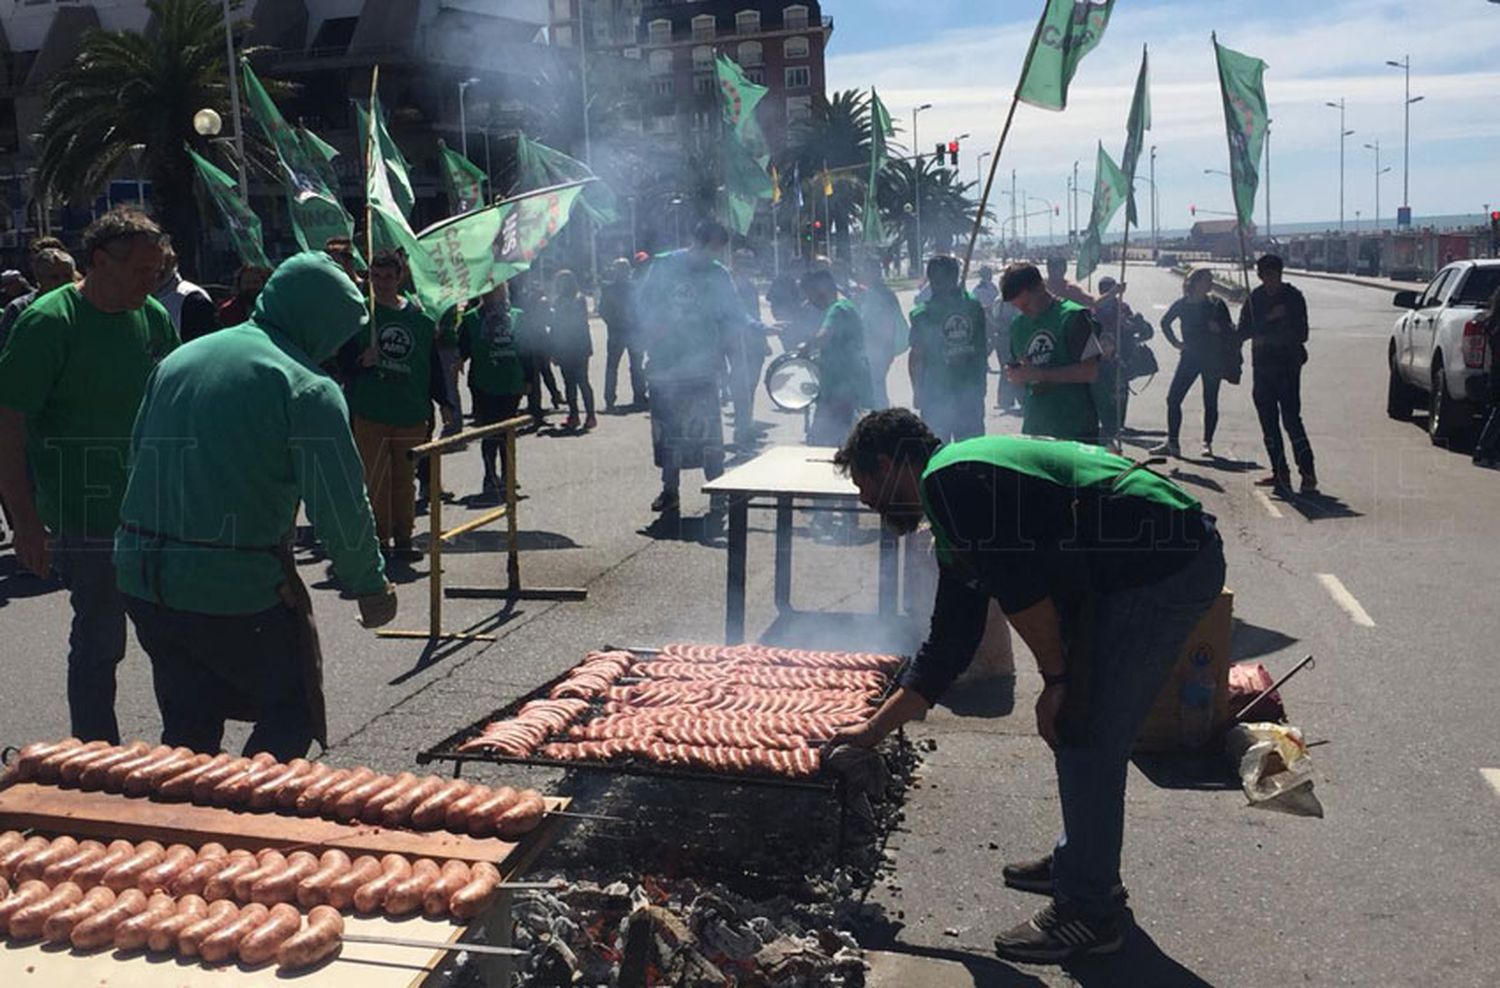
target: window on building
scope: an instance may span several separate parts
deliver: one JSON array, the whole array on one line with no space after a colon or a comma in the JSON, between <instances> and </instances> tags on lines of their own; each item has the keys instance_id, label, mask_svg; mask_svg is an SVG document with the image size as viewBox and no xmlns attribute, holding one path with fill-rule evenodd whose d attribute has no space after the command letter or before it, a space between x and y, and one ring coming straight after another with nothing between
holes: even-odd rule
<instances>
[{"instance_id":1,"label":"window on building","mask_svg":"<svg viewBox=\"0 0 1500 988\"><path fill-rule=\"evenodd\" d=\"M805 30L809 24L809 8L801 5L794 5L785 8L783 16L783 27L787 30Z\"/></svg>"},{"instance_id":2,"label":"window on building","mask_svg":"<svg viewBox=\"0 0 1500 988\"><path fill-rule=\"evenodd\" d=\"M624 49L622 53L624 58L635 60L639 60L641 57L641 49L633 47Z\"/></svg>"},{"instance_id":3,"label":"window on building","mask_svg":"<svg viewBox=\"0 0 1500 988\"><path fill-rule=\"evenodd\" d=\"M784 57L788 60L804 60L810 57L810 44L807 38L799 36L790 38L784 43Z\"/></svg>"},{"instance_id":4,"label":"window on building","mask_svg":"<svg viewBox=\"0 0 1500 988\"><path fill-rule=\"evenodd\" d=\"M572 19L571 0L552 0L552 15L554 21L567 21Z\"/></svg>"},{"instance_id":5,"label":"window on building","mask_svg":"<svg viewBox=\"0 0 1500 988\"><path fill-rule=\"evenodd\" d=\"M693 66L696 71L712 71L715 66L715 59L714 48L707 46L701 46L694 49L693 54Z\"/></svg>"},{"instance_id":6,"label":"window on building","mask_svg":"<svg viewBox=\"0 0 1500 988\"><path fill-rule=\"evenodd\" d=\"M693 127L700 131L709 129L713 122L713 115L710 111L696 110L693 116Z\"/></svg>"},{"instance_id":7,"label":"window on building","mask_svg":"<svg viewBox=\"0 0 1500 988\"><path fill-rule=\"evenodd\" d=\"M761 32L761 16L759 11L753 10L742 10L736 14L736 32L741 35L752 34L757 34Z\"/></svg>"},{"instance_id":8,"label":"window on building","mask_svg":"<svg viewBox=\"0 0 1500 988\"><path fill-rule=\"evenodd\" d=\"M764 64L763 48L761 43L757 41L749 41L739 44L737 51L737 61L743 67L760 66Z\"/></svg>"},{"instance_id":9,"label":"window on building","mask_svg":"<svg viewBox=\"0 0 1500 988\"><path fill-rule=\"evenodd\" d=\"M650 53L649 64L649 71L652 76L670 76L673 70L673 52L669 50L655 50Z\"/></svg>"},{"instance_id":10,"label":"window on building","mask_svg":"<svg viewBox=\"0 0 1500 988\"><path fill-rule=\"evenodd\" d=\"M784 73L785 89L808 89L811 84L810 68L806 66L787 66Z\"/></svg>"},{"instance_id":11,"label":"window on building","mask_svg":"<svg viewBox=\"0 0 1500 988\"><path fill-rule=\"evenodd\" d=\"M763 68L756 67L745 70L745 76L749 81L758 85L765 85L765 73Z\"/></svg>"},{"instance_id":12,"label":"window on building","mask_svg":"<svg viewBox=\"0 0 1500 988\"><path fill-rule=\"evenodd\" d=\"M675 128L675 117L669 113L665 115L649 117L646 128L647 132L660 134L667 133L671 133Z\"/></svg>"},{"instance_id":13,"label":"window on building","mask_svg":"<svg viewBox=\"0 0 1500 988\"><path fill-rule=\"evenodd\" d=\"M705 14L693 17L691 24L693 40L698 41L713 40L716 36L716 18L712 15Z\"/></svg>"},{"instance_id":14,"label":"window on building","mask_svg":"<svg viewBox=\"0 0 1500 988\"><path fill-rule=\"evenodd\" d=\"M666 44L672 41L672 22L667 19L658 19L650 22L648 26L648 39L653 44Z\"/></svg>"},{"instance_id":15,"label":"window on building","mask_svg":"<svg viewBox=\"0 0 1500 988\"><path fill-rule=\"evenodd\" d=\"M553 45L561 47L571 47L573 44L573 28L571 24L565 24L554 27L553 34Z\"/></svg>"},{"instance_id":16,"label":"window on building","mask_svg":"<svg viewBox=\"0 0 1500 988\"><path fill-rule=\"evenodd\" d=\"M786 115L788 122L806 121L812 117L812 96L797 96L786 98Z\"/></svg>"},{"instance_id":17,"label":"window on building","mask_svg":"<svg viewBox=\"0 0 1500 988\"><path fill-rule=\"evenodd\" d=\"M709 74L700 74L694 76L694 93L701 96L713 94L716 84L716 76Z\"/></svg>"},{"instance_id":18,"label":"window on building","mask_svg":"<svg viewBox=\"0 0 1500 988\"><path fill-rule=\"evenodd\" d=\"M670 97L675 93L674 79L669 75L653 79L653 91L656 96L661 97Z\"/></svg>"}]
</instances>

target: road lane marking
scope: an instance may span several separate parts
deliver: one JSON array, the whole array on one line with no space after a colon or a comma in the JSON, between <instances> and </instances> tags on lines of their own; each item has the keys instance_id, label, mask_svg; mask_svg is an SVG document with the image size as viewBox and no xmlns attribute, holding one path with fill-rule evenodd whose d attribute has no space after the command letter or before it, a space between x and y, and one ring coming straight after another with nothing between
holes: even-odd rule
<instances>
[{"instance_id":1,"label":"road lane marking","mask_svg":"<svg viewBox=\"0 0 1500 988\"><path fill-rule=\"evenodd\" d=\"M1260 490L1255 490L1253 493L1255 497L1262 505L1270 516L1274 519L1281 519L1285 516L1265 492Z\"/></svg>"},{"instance_id":2,"label":"road lane marking","mask_svg":"<svg viewBox=\"0 0 1500 988\"><path fill-rule=\"evenodd\" d=\"M1500 769L1492 768L1481 768L1479 771L1484 779L1497 794L1500 795Z\"/></svg>"},{"instance_id":3,"label":"road lane marking","mask_svg":"<svg viewBox=\"0 0 1500 988\"><path fill-rule=\"evenodd\" d=\"M1376 627L1375 623L1364 608L1334 574L1317 574L1317 578L1334 600L1350 617L1356 625L1369 628Z\"/></svg>"}]
</instances>

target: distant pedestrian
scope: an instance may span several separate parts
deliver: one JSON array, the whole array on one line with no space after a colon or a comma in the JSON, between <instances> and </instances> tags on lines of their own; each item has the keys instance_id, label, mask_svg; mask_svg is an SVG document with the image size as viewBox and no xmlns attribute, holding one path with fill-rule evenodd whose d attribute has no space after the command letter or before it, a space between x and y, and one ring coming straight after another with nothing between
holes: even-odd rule
<instances>
[{"instance_id":1,"label":"distant pedestrian","mask_svg":"<svg viewBox=\"0 0 1500 988\"><path fill-rule=\"evenodd\" d=\"M1099 432L1099 420L1091 387L1098 375L1101 350L1092 316L1084 305L1052 295L1035 265L1013 264L1005 271L1001 284L1002 297L1021 312L1010 327L1010 360L1005 371L1011 383L1026 386L1022 432L1026 435L1095 442Z\"/></svg>"},{"instance_id":2,"label":"distant pedestrian","mask_svg":"<svg viewBox=\"0 0 1500 988\"><path fill-rule=\"evenodd\" d=\"M565 424L566 429L578 429L580 425L579 413L580 393L585 416L581 424L585 431L596 428L595 394L589 379L589 363L593 352L586 298L582 295L578 279L571 270L561 270L555 277L549 329L550 352L561 370L569 411Z\"/></svg>"},{"instance_id":3,"label":"distant pedestrian","mask_svg":"<svg viewBox=\"0 0 1500 988\"><path fill-rule=\"evenodd\" d=\"M755 400L763 367L770 352L766 329L761 320L762 312L760 293L752 275L755 258L752 252L742 251L737 254L733 275L737 292L746 317L727 341L728 383L734 414L734 443L740 451L752 450L759 439L755 426Z\"/></svg>"},{"instance_id":4,"label":"distant pedestrian","mask_svg":"<svg viewBox=\"0 0 1500 988\"><path fill-rule=\"evenodd\" d=\"M879 258L871 256L864 264L862 289L857 296L857 303L864 326L866 350L871 370L872 408L889 408L888 379L894 359L909 347L909 328L900 301L884 280L884 266Z\"/></svg>"},{"instance_id":5,"label":"distant pedestrian","mask_svg":"<svg viewBox=\"0 0 1500 988\"><path fill-rule=\"evenodd\" d=\"M1491 469L1500 468L1500 288L1490 298L1482 319L1487 339L1486 353L1488 386L1488 413L1472 457L1474 465Z\"/></svg>"},{"instance_id":6,"label":"distant pedestrian","mask_svg":"<svg viewBox=\"0 0 1500 988\"><path fill-rule=\"evenodd\" d=\"M1020 311L1010 302L998 297L996 301L987 312L988 340L991 352L996 356L1000 372L997 376L996 395L996 407L1004 414L1021 409L1025 391L1024 387L1011 383L1005 373L1006 365L1012 361L1010 345L1010 328L1015 319L1020 316Z\"/></svg>"},{"instance_id":7,"label":"distant pedestrian","mask_svg":"<svg viewBox=\"0 0 1500 988\"><path fill-rule=\"evenodd\" d=\"M18 319L0 359L0 493L13 516L15 555L22 566L45 579L55 568L69 591L72 619L67 662L67 690L72 734L84 740L121 741L115 712L116 668L125 655L125 606L112 563L113 538L125 489L130 438L150 372L180 342L169 316L150 293L160 280L164 234L152 219L135 209L115 208L94 222L82 235L87 275L81 285L65 286L41 297Z\"/></svg>"},{"instance_id":8,"label":"distant pedestrian","mask_svg":"<svg viewBox=\"0 0 1500 988\"><path fill-rule=\"evenodd\" d=\"M1257 262L1257 273L1262 283L1242 306L1239 317L1239 335L1251 342L1253 365L1253 399L1259 416L1272 473L1258 481L1256 486L1271 487L1284 492L1291 490L1290 472L1282 432L1283 425L1292 445L1292 456L1300 472L1302 494L1313 494L1318 490L1313 451L1301 416L1300 384L1302 369L1308 358L1309 321L1305 299L1298 289L1283 282L1283 260L1275 254L1264 254Z\"/></svg>"},{"instance_id":9,"label":"distant pedestrian","mask_svg":"<svg viewBox=\"0 0 1500 988\"><path fill-rule=\"evenodd\" d=\"M1099 373L1092 387L1100 424L1100 441L1113 453L1122 453L1121 435L1124 430L1130 393L1124 357L1132 348L1136 314L1124 300L1125 285L1108 275L1099 279L1100 299L1093 311L1101 348Z\"/></svg>"},{"instance_id":10,"label":"distant pedestrian","mask_svg":"<svg viewBox=\"0 0 1500 988\"><path fill-rule=\"evenodd\" d=\"M534 282L527 276L516 280L511 291L525 313L518 329L518 345L528 377L528 412L539 427L545 420L541 403L542 391L546 390L551 410L561 409L564 403L563 395L553 371L549 337L550 301L540 277Z\"/></svg>"},{"instance_id":11,"label":"distant pedestrian","mask_svg":"<svg viewBox=\"0 0 1500 988\"><path fill-rule=\"evenodd\" d=\"M627 361L633 408L645 407L647 395L644 373L644 351L641 345L635 310L635 282L631 262L623 257L612 262L609 278L600 289L598 311L606 326L606 360L604 382L605 409L612 412L617 406L620 361L623 356Z\"/></svg>"},{"instance_id":12,"label":"distant pedestrian","mask_svg":"<svg viewBox=\"0 0 1500 988\"><path fill-rule=\"evenodd\" d=\"M45 248L32 257L32 269L37 285L34 290L14 298L6 304L0 318L0 350L3 350L11 329L24 311L38 298L57 288L74 284L76 273L75 259L61 248Z\"/></svg>"},{"instance_id":13,"label":"distant pedestrian","mask_svg":"<svg viewBox=\"0 0 1500 988\"><path fill-rule=\"evenodd\" d=\"M865 348L863 323L854 304L846 299L841 299L832 273L826 270L814 270L803 277L802 286L809 306L824 313L821 324L808 346L819 374L820 388L808 432L808 443L814 446L838 446L849 433L860 409L869 408L871 393L870 368Z\"/></svg>"},{"instance_id":14,"label":"distant pedestrian","mask_svg":"<svg viewBox=\"0 0 1500 988\"><path fill-rule=\"evenodd\" d=\"M264 287L272 272L267 268L247 264L241 266L235 274L234 294L218 307L218 319L220 327L227 328L246 322L252 314L260 292Z\"/></svg>"},{"instance_id":15,"label":"distant pedestrian","mask_svg":"<svg viewBox=\"0 0 1500 988\"><path fill-rule=\"evenodd\" d=\"M1225 302L1211 293L1214 285L1213 274L1207 267L1193 270L1184 283L1184 294L1170 306L1162 320L1162 330L1169 344L1181 354L1167 394L1167 441L1149 450L1152 455L1181 456L1180 437L1183 417L1182 404L1195 382L1201 378L1204 404L1202 457L1214 457L1213 444L1219 417L1219 395L1226 347L1238 347L1232 318ZM1180 325L1181 337L1173 330Z\"/></svg>"},{"instance_id":16,"label":"distant pedestrian","mask_svg":"<svg viewBox=\"0 0 1500 988\"><path fill-rule=\"evenodd\" d=\"M215 306L206 290L182 277L179 270L178 257L168 237L164 249L164 255L159 284L153 294L166 309L183 342L187 342L212 332L219 327Z\"/></svg>"},{"instance_id":17,"label":"distant pedestrian","mask_svg":"<svg viewBox=\"0 0 1500 988\"><path fill-rule=\"evenodd\" d=\"M19 270L9 269L0 273L0 305L4 305L17 298L35 291L33 286Z\"/></svg>"},{"instance_id":18,"label":"distant pedestrian","mask_svg":"<svg viewBox=\"0 0 1500 988\"><path fill-rule=\"evenodd\" d=\"M1047 271L1046 286L1049 293L1057 298L1073 302L1087 309L1092 309L1100 301L1081 287L1067 279L1066 274L1067 263L1066 258L1059 256L1050 256L1046 263Z\"/></svg>"},{"instance_id":19,"label":"distant pedestrian","mask_svg":"<svg viewBox=\"0 0 1500 988\"><path fill-rule=\"evenodd\" d=\"M994 269L988 265L983 265L978 271L978 279L971 293L987 313L999 299L999 290L994 281Z\"/></svg>"},{"instance_id":20,"label":"distant pedestrian","mask_svg":"<svg viewBox=\"0 0 1500 988\"><path fill-rule=\"evenodd\" d=\"M526 389L525 373L517 342L517 330L523 316L521 310L511 305L507 285L501 282L486 296L481 307L469 313L461 324L460 341L462 356L469 361L469 388L474 402L474 425L484 426L506 421L516 416ZM481 451L484 471L482 494L502 496L510 466L502 436L481 440ZM496 469L497 452L500 458L500 469Z\"/></svg>"},{"instance_id":21,"label":"distant pedestrian","mask_svg":"<svg viewBox=\"0 0 1500 988\"><path fill-rule=\"evenodd\" d=\"M960 287L960 262L951 256L939 256L929 259L925 273L933 290L931 300L914 308L911 314L911 348L908 365L917 410L932 432L943 442L967 439L985 434L984 405L988 350L985 313L980 301Z\"/></svg>"}]
</instances>

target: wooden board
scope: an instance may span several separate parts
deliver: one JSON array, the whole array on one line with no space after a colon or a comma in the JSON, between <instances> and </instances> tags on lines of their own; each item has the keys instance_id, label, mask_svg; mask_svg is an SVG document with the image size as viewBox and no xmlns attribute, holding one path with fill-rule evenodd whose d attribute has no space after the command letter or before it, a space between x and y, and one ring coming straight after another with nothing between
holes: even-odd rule
<instances>
[{"instance_id":1,"label":"wooden board","mask_svg":"<svg viewBox=\"0 0 1500 988\"><path fill-rule=\"evenodd\" d=\"M300 983L321 988L416 988L451 954L415 948L345 943L336 960L294 977L278 973L274 965L253 969L232 965L211 968L184 960L137 953L125 954L113 951L81 953L35 943L22 945L0 942L0 983L9 986L103 986L107 988L200 988L269 988ZM351 934L399 937L449 943L461 935L465 928L452 922L440 922L418 917L399 920L345 916L346 931Z\"/></svg>"},{"instance_id":2,"label":"wooden board","mask_svg":"<svg viewBox=\"0 0 1500 988\"><path fill-rule=\"evenodd\" d=\"M136 841L151 839L167 845L175 842L196 845L215 840L231 848L297 847L318 850L337 848L351 853L380 854L390 853L495 863L507 877L525 868L552 840L562 820L554 815L517 843L496 838L479 839L442 830L420 832L341 823L329 820L172 803L21 782L0 791L0 829L34 829L44 832ZM547 797L548 810L565 809L571 801L565 798Z\"/></svg>"}]
</instances>

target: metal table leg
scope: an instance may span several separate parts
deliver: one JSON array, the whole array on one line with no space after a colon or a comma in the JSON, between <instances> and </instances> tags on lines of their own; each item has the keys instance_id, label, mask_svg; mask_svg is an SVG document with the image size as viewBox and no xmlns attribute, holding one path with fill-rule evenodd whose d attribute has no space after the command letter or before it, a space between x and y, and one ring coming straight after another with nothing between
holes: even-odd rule
<instances>
[{"instance_id":1,"label":"metal table leg","mask_svg":"<svg viewBox=\"0 0 1500 988\"><path fill-rule=\"evenodd\" d=\"M741 494L729 495L727 540L726 623L725 644L741 644L745 639L746 609L746 588L748 516L748 496Z\"/></svg>"},{"instance_id":2,"label":"metal table leg","mask_svg":"<svg viewBox=\"0 0 1500 988\"><path fill-rule=\"evenodd\" d=\"M880 528L878 600L880 615L892 615L898 613L899 553L899 538L889 527L882 524Z\"/></svg>"},{"instance_id":3,"label":"metal table leg","mask_svg":"<svg viewBox=\"0 0 1500 988\"><path fill-rule=\"evenodd\" d=\"M774 588L774 602L779 612L789 611L791 602L793 522L792 499L788 496L778 497L776 509Z\"/></svg>"}]
</instances>

